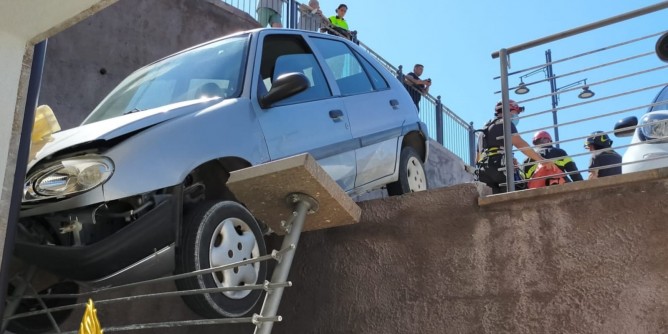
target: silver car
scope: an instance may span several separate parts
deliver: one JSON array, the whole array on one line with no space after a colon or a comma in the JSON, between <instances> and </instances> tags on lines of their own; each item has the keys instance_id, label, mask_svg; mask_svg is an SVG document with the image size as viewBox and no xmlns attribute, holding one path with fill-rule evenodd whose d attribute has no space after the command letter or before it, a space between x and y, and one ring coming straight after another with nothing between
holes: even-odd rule
<instances>
[{"instance_id":1,"label":"silver car","mask_svg":"<svg viewBox=\"0 0 668 334\"><path fill-rule=\"evenodd\" d=\"M423 164L427 158L426 127L418 119L417 109L403 85L365 51L347 40L319 33L282 29L261 29L232 35L188 49L139 69L119 84L92 112L78 128L55 133L30 163L25 185L15 257L62 277L61 290L72 290L72 284L97 287L207 268L265 255L264 224L256 220L225 186L229 172L308 151L338 184L352 196L386 186L390 196L423 190L427 187ZM183 297L188 306L203 317L238 317L247 314L260 298L261 291L253 290ZM177 281L178 289L244 286L265 281L267 265L263 262ZM34 331L49 324L46 319L14 320L14 326L28 326Z\"/></svg>"},{"instance_id":2,"label":"silver car","mask_svg":"<svg viewBox=\"0 0 668 334\"><path fill-rule=\"evenodd\" d=\"M668 143L666 139L668 136L668 84L655 97L647 111L640 120L640 125L637 117L631 116L623 119L617 122L614 127L616 137L625 137L632 136L631 144L626 150L623 156L622 164L622 170L623 174L664 167L668 166Z\"/></svg>"}]
</instances>

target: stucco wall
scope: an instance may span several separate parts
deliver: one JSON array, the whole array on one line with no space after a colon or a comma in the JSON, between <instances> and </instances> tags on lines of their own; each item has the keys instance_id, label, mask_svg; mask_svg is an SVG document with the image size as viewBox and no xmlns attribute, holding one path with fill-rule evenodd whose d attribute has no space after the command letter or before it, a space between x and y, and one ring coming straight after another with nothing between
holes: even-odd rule
<instances>
[{"instance_id":1,"label":"stucco wall","mask_svg":"<svg viewBox=\"0 0 668 334\"><path fill-rule=\"evenodd\" d=\"M664 169L542 189L479 198L488 188L472 183L397 197L362 202L363 215L360 224L306 233L302 235L290 276L293 286L285 291L279 311L285 321L274 325L274 333L667 333L668 319L668 209L663 202L668 191L668 169ZM99 315L105 326L122 324L196 318L178 298L148 303L135 302L113 307L100 307ZM252 333L251 325L235 325L231 327L215 326L148 330L141 333ZM281 238L272 238L268 243L275 248L279 247ZM145 288L127 292L137 294L159 288ZM161 289L173 289L173 284L162 284Z\"/></svg>"},{"instance_id":2,"label":"stucco wall","mask_svg":"<svg viewBox=\"0 0 668 334\"><path fill-rule=\"evenodd\" d=\"M89 18L49 39L42 89L40 93L40 104L48 104L54 111L63 129L77 126L113 87L134 70L170 54L200 43L236 32L259 27L258 23L248 15L220 1L210 0L120 0L99 14Z\"/></svg>"},{"instance_id":3,"label":"stucco wall","mask_svg":"<svg viewBox=\"0 0 668 334\"><path fill-rule=\"evenodd\" d=\"M647 172L644 179L632 174L557 188L490 197L477 206L478 192L473 183L416 194L361 203L363 215L360 225L304 234L291 276L295 286L285 294L281 312L286 322L276 326L275 333L665 333L668 329L668 224L665 218L668 211L663 200L668 189L668 170Z\"/></svg>"}]
</instances>

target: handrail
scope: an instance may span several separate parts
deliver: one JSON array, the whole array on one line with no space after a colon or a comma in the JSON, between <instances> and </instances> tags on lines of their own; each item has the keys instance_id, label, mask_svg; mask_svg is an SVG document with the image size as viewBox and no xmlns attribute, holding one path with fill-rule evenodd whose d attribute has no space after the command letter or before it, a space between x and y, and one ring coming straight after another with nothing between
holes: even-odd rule
<instances>
[{"instance_id":1,"label":"handrail","mask_svg":"<svg viewBox=\"0 0 668 334\"><path fill-rule=\"evenodd\" d=\"M622 14L578 27L521 44L506 48L507 55L551 42L589 31L626 20L668 8L668 1L664 1L657 4L645 7L637 10ZM499 58L499 51L495 51L491 55L493 59Z\"/></svg>"}]
</instances>

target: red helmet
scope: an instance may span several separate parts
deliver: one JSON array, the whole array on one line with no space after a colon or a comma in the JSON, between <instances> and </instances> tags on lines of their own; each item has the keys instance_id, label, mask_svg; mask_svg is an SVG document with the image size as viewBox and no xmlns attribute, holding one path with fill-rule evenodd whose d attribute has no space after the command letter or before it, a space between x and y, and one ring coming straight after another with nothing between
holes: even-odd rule
<instances>
[{"instance_id":1,"label":"red helmet","mask_svg":"<svg viewBox=\"0 0 668 334\"><path fill-rule=\"evenodd\" d=\"M524 111L524 107L520 107L517 103L517 102L511 99L509 99L509 105L510 111L518 111L518 113L522 112ZM497 113L501 111L502 110L503 102L501 99L496 105L495 108L495 112Z\"/></svg>"},{"instance_id":2,"label":"red helmet","mask_svg":"<svg viewBox=\"0 0 668 334\"><path fill-rule=\"evenodd\" d=\"M534 134L532 143L535 145L546 143L549 143L553 141L550 134L546 131L539 131Z\"/></svg>"}]
</instances>

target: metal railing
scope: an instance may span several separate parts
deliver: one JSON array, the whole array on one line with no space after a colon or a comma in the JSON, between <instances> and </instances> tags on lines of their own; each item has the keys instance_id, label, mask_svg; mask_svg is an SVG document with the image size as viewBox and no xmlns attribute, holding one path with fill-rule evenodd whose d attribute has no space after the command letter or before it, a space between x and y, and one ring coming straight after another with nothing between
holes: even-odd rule
<instances>
[{"instance_id":1,"label":"metal railing","mask_svg":"<svg viewBox=\"0 0 668 334\"><path fill-rule=\"evenodd\" d=\"M95 296L106 294L110 292L169 281L174 281L191 277L215 274L260 262L273 260L277 262L271 277L271 281L266 281L262 284L252 284L228 287L204 288L134 295L96 300L95 305L104 307L113 304L189 295L220 293L231 291L265 290L265 298L260 312L248 317L167 321L110 326L107 324L104 328L104 333L135 331L144 329L241 323L255 324L255 334L270 334L274 323L282 321L282 317L277 314L283 291L287 287L291 287L292 283L287 279L307 215L318 210L317 201L308 195L300 193L289 194L294 211L289 220L283 222L285 233L280 250L274 250L269 254L224 265L142 281L97 289L89 292L60 294L55 293L39 294L31 283L36 274L36 266L30 266L23 275L15 275L10 282L15 287L13 293L6 298L8 306L2 319L1 334L7 329L10 321L44 314L50 323L54 333L77 334L79 330L63 332L54 317L53 313L86 308L87 303L75 303L78 298L85 297L90 300ZM18 312L20 301L34 299L40 304L37 310L28 309ZM68 305L49 307L46 301L50 299L69 300L76 301Z\"/></svg>"},{"instance_id":2,"label":"metal railing","mask_svg":"<svg viewBox=\"0 0 668 334\"><path fill-rule=\"evenodd\" d=\"M454 112L442 103L440 96L434 96L426 93L421 100L419 107L420 111L419 117L427 126L430 137L451 151L467 164L475 165L475 144L473 124L465 121ZM283 3L281 15L283 27L324 32L351 39L378 61L403 84L402 65L396 67L361 41L357 40L355 31L351 36L343 35L331 27L327 18L321 13L309 11L310 7L294 0L276 0ZM219 0L225 3L247 13L257 21L256 0Z\"/></svg>"},{"instance_id":3,"label":"metal railing","mask_svg":"<svg viewBox=\"0 0 668 334\"><path fill-rule=\"evenodd\" d=\"M598 38L587 38L586 33L606 33L605 29L619 28L623 23L625 31L640 31L634 26L639 20L633 20L668 8L668 0L657 4L514 46L492 53L492 57L500 59L500 76L495 78L500 80L501 90L494 93L501 94L503 105L504 143L511 142L509 103L511 96L521 105L531 105L535 111L518 117L532 123L533 129L518 131L518 135L526 135L536 131L545 130L554 132L554 145L578 153L568 155L575 160L613 150L624 150L642 145L665 144L668 125L666 119L642 121L638 124L628 117L618 122L625 128L621 129L614 122L623 116L639 116L648 108L661 105L663 110L668 101L651 102L656 93L668 84L666 77L668 66L655 56L660 53L657 39L661 34L665 40L668 33L655 25L644 25L645 28L658 30L646 31L632 39L616 40L612 45L596 45ZM545 51L545 62L509 72L510 56L548 43L572 41L578 39L595 48L552 61L552 49ZM582 168L583 162L576 172L589 172L591 179L606 169L623 166L624 172L646 169L656 165L640 165L668 157L668 148L662 156L656 145L645 156L637 159L626 158L621 162L601 167ZM601 131L600 135L627 136L635 131L635 138L632 143L602 148L594 153L584 150L582 143L591 138L594 131ZM528 181L516 181L512 173L506 173L507 190L511 192ZM547 161L556 161L561 158L554 158L517 165L520 170ZM558 88L556 81L578 75L573 83ZM513 166L513 154L506 154L504 166ZM545 77L531 82L523 81L540 72ZM573 95L580 90L581 101L573 100ZM654 137L643 136L643 131L654 131ZM565 73L557 75L553 70L558 66ZM539 92L520 101L529 91ZM539 149L549 144L538 144L530 148ZM509 84L510 79L519 82L514 87ZM571 100L560 106L561 98ZM549 90L546 94L541 88L547 88L549 82ZM572 170L558 176L576 173ZM668 167L668 158L661 164ZM623 36L607 32L609 36ZM578 77L586 74L587 78ZM552 107L545 109L546 104Z\"/></svg>"}]
</instances>

